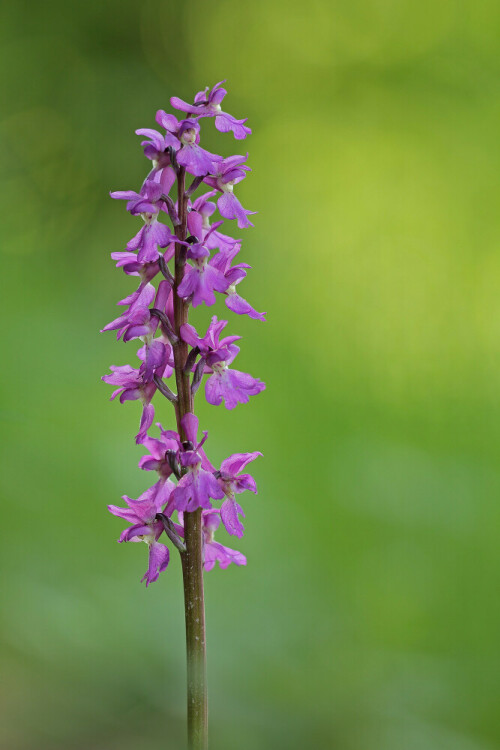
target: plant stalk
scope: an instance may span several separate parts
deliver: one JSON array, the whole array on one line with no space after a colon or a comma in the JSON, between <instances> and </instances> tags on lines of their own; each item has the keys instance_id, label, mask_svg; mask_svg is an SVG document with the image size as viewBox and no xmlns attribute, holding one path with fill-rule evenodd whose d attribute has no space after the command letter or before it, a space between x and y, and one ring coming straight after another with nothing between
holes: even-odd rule
<instances>
[{"instance_id":1,"label":"plant stalk","mask_svg":"<svg viewBox=\"0 0 500 750\"><path fill-rule=\"evenodd\" d=\"M184 539L186 550L181 554L183 577L185 610L187 665L187 710L188 750L208 750L208 715L206 661L205 612L204 603L202 536L202 526L201 507L194 512L184 512ZM183 416L189 412L193 413L193 398L190 386L190 372L184 372L189 347L180 337L180 326L188 321L189 304L177 295L177 289L184 276L186 260L186 246L176 243L175 253L174 300L174 327L178 341L173 345L177 391L176 415L178 431L182 441L187 440L180 423ZM176 236L181 240L185 240L187 235L187 207L188 197L185 190L185 169L181 167L177 176L179 225L175 227Z\"/></svg>"}]
</instances>

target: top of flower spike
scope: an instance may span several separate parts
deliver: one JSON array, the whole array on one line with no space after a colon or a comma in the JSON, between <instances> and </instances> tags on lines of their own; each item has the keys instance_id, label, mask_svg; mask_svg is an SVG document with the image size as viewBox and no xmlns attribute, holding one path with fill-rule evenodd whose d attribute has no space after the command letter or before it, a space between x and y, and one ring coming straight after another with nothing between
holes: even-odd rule
<instances>
[{"instance_id":1,"label":"top of flower spike","mask_svg":"<svg viewBox=\"0 0 500 750\"><path fill-rule=\"evenodd\" d=\"M219 132L225 132L232 131L236 139L242 140L253 131L245 125L247 118L239 120L222 110L221 103L228 92L221 85L226 81L224 80L215 85L207 95L208 87L196 94L193 104L189 104L178 97L172 97L170 100L171 105L176 109L193 115L197 117L215 117L215 125Z\"/></svg>"}]
</instances>

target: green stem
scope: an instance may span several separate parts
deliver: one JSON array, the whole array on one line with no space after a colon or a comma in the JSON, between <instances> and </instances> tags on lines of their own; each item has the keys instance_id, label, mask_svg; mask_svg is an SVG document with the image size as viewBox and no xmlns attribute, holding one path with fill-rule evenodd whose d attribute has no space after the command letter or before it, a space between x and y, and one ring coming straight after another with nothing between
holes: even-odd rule
<instances>
[{"instance_id":1,"label":"green stem","mask_svg":"<svg viewBox=\"0 0 500 750\"><path fill-rule=\"evenodd\" d=\"M182 555L185 605L186 640L187 650L187 684L188 746L189 750L208 750L208 714L206 668L205 612L204 604L202 546L201 542L201 508L194 512L184 514L184 520L186 552Z\"/></svg>"},{"instance_id":2,"label":"green stem","mask_svg":"<svg viewBox=\"0 0 500 750\"><path fill-rule=\"evenodd\" d=\"M184 527L186 551L181 554L184 590L187 658L187 706L188 746L189 750L208 750L208 716L206 662L206 650L202 542L202 525L201 508L192 513L184 513ZM174 299L174 326L178 341L173 347L178 400L176 406L177 427L182 441L186 439L180 423L183 416L189 412L193 413L193 399L190 386L190 373L185 373L184 368L188 353L188 345L180 339L180 328L182 324L187 323L189 306L177 293L177 289L184 275L186 260L186 247L176 243L175 256ZM185 169L181 168L178 174L178 212L180 224L175 231L179 240L185 240L187 235L187 197L185 191Z\"/></svg>"}]
</instances>

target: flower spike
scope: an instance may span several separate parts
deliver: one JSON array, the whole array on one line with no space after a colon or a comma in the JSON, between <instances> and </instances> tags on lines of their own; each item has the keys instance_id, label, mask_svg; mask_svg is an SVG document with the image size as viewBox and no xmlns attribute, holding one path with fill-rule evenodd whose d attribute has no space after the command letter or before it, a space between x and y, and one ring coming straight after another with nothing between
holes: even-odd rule
<instances>
[{"instance_id":1,"label":"flower spike","mask_svg":"<svg viewBox=\"0 0 500 750\"><path fill-rule=\"evenodd\" d=\"M213 306L221 294L230 311L261 321L266 319L238 292L251 267L247 262L237 262L243 242L227 233L227 221L235 221L240 230L253 226L249 217L256 213L243 207L234 189L250 173L246 155L219 156L201 146L201 129L212 122L219 133L231 132L236 140L244 140L251 132L244 119L238 119L222 109L227 92L222 81L197 93L191 103L174 96L169 101L180 116L159 109L156 114L156 126L136 129L147 163L141 189L111 192L112 199L125 202L127 212L137 224L136 233L123 248L115 248L110 257L127 277L137 277L137 282L118 303L121 313L103 327L102 331L114 331L119 344L130 350L135 344L138 364L113 366L101 380L114 387L111 397L123 403L136 400L143 406L135 442L145 450L138 463L145 476L155 478L137 500L123 495L124 506L108 505L109 512L129 524L120 534L118 542L144 542L148 550L147 569L141 580L149 587L169 565L171 549L181 556L185 598L188 657L188 736L197 738L199 748L207 746L205 623L203 596L203 572L247 564L246 556L214 539L217 531L242 538L244 511L238 497L246 490L257 493L256 481L244 469L262 453L233 453L216 468L205 451L208 431L199 432L199 421L194 410L195 399L205 376L204 391L206 402L231 409L266 389L261 380L231 367L239 351L240 335L223 335L228 322L213 315L202 338L189 321L190 307ZM173 405L170 423L154 423L155 411L169 409L167 401Z\"/></svg>"}]
</instances>

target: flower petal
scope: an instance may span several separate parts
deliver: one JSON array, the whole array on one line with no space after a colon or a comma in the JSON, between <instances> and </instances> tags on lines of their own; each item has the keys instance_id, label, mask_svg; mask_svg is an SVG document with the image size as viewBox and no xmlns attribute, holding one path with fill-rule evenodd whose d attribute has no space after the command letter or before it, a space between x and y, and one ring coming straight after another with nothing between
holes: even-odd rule
<instances>
[{"instance_id":1,"label":"flower petal","mask_svg":"<svg viewBox=\"0 0 500 750\"><path fill-rule=\"evenodd\" d=\"M211 570L217 561L219 562L219 566L223 569L227 568L229 564L234 563L237 565L246 565L246 557L241 553L215 542L205 544L204 551L204 566L205 570Z\"/></svg>"},{"instance_id":2,"label":"flower petal","mask_svg":"<svg viewBox=\"0 0 500 750\"><path fill-rule=\"evenodd\" d=\"M241 508L233 498L227 498L223 503L220 510L222 521L228 534L234 535L240 538L243 537L244 527L238 517L238 513L244 516Z\"/></svg>"},{"instance_id":3,"label":"flower petal","mask_svg":"<svg viewBox=\"0 0 500 750\"><path fill-rule=\"evenodd\" d=\"M146 586L158 579L159 573L165 570L168 566L170 554L168 547L158 542L154 542L149 545L149 562L148 569L141 581L146 581Z\"/></svg>"}]
</instances>

